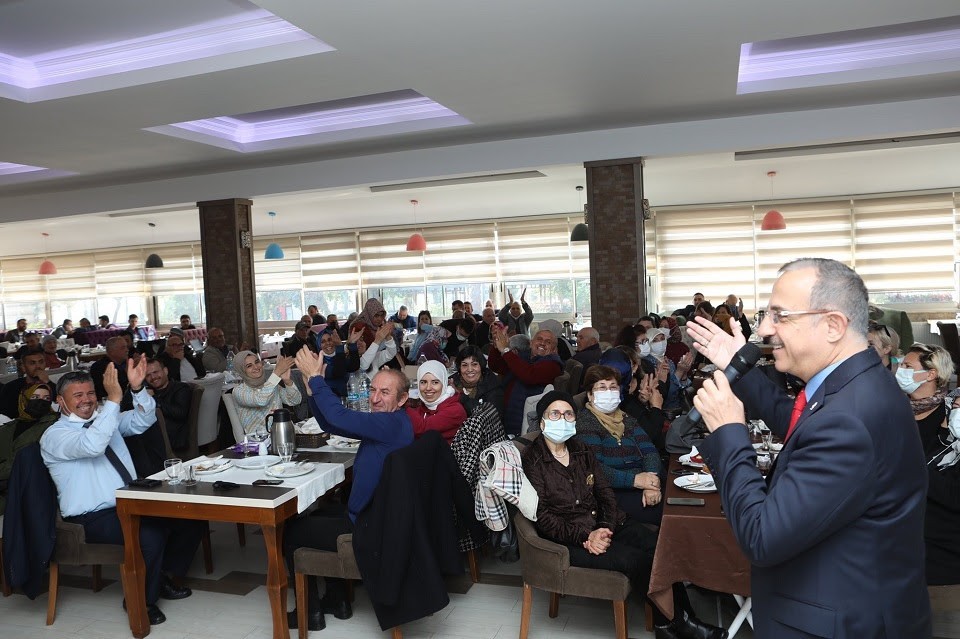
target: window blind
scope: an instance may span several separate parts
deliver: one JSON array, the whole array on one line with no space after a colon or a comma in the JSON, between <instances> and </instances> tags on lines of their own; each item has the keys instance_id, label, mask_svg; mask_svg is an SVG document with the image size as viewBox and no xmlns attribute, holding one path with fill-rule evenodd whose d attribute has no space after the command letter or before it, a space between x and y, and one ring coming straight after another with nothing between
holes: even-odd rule
<instances>
[{"instance_id":1,"label":"window blind","mask_svg":"<svg viewBox=\"0 0 960 639\"><path fill-rule=\"evenodd\" d=\"M201 253L199 244L183 244L146 247L145 252L156 253L163 259L164 267L157 269L144 269L144 276L147 294L158 295L196 293L203 291L202 268L199 264Z\"/></svg>"},{"instance_id":2,"label":"window blind","mask_svg":"<svg viewBox=\"0 0 960 639\"><path fill-rule=\"evenodd\" d=\"M424 286L425 277L423 253L406 251L406 243L414 228L368 231L362 230L359 235L359 254L362 282L362 287L367 289L371 288L409 286ZM430 251L431 231L426 229L424 234Z\"/></svg>"},{"instance_id":3,"label":"window blind","mask_svg":"<svg viewBox=\"0 0 960 639\"><path fill-rule=\"evenodd\" d=\"M482 224L441 226L429 227L429 231L425 236L429 247L424 255L426 279L428 283L457 283L471 281L495 281L497 277L497 265L494 226L491 222Z\"/></svg>"},{"instance_id":4,"label":"window blind","mask_svg":"<svg viewBox=\"0 0 960 639\"><path fill-rule=\"evenodd\" d=\"M97 294L100 297L135 296L145 294L144 265L146 255L141 248L127 248L125 249L97 251L93 254L95 266L95 274Z\"/></svg>"},{"instance_id":5,"label":"window blind","mask_svg":"<svg viewBox=\"0 0 960 639\"><path fill-rule=\"evenodd\" d=\"M27 257L23 258L6 258L1 261L3 292L5 300L21 302L34 301L44 296L45 292L44 276L38 275L39 266L43 259L42 257Z\"/></svg>"},{"instance_id":6,"label":"window blind","mask_svg":"<svg viewBox=\"0 0 960 639\"><path fill-rule=\"evenodd\" d=\"M357 288L359 279L359 257L357 249L358 236L355 231L334 233L305 235L300 238L303 287L309 289L338 289Z\"/></svg>"},{"instance_id":7,"label":"window blind","mask_svg":"<svg viewBox=\"0 0 960 639\"><path fill-rule=\"evenodd\" d=\"M291 237L264 238L254 240L253 246L254 256L254 275L256 291L298 290L302 288L301 257L299 239L296 235ZM281 259L275 260L268 260L263 257L267 246L273 242L279 244L285 256Z\"/></svg>"},{"instance_id":8,"label":"window blind","mask_svg":"<svg viewBox=\"0 0 960 639\"><path fill-rule=\"evenodd\" d=\"M572 277L570 238L571 229L568 216L511 221L497 221L496 226L500 278L504 281L519 281L553 279L564 279Z\"/></svg>"},{"instance_id":9,"label":"window blind","mask_svg":"<svg viewBox=\"0 0 960 639\"><path fill-rule=\"evenodd\" d=\"M63 300L76 299L88 299L96 296L96 283L94 275L94 263L93 254L68 254L49 257L55 264L58 271L57 275L48 277L36 276L35 281L39 290L45 287L51 299Z\"/></svg>"}]
</instances>

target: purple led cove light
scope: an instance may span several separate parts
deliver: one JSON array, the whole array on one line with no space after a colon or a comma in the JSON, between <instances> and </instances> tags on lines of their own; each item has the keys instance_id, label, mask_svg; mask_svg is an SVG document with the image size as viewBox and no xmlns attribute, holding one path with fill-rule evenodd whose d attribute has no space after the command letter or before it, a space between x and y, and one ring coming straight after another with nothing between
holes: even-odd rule
<instances>
[{"instance_id":1,"label":"purple led cove light","mask_svg":"<svg viewBox=\"0 0 960 639\"><path fill-rule=\"evenodd\" d=\"M738 82L738 94L760 91L835 84L846 82L904 77L955 70L960 70L960 28L943 24L926 32L915 32L900 36L868 37L874 29L850 32L848 40L822 46L819 40L822 36L815 36L742 44L741 49ZM809 76L829 76L816 80Z\"/></svg>"},{"instance_id":2,"label":"purple led cove light","mask_svg":"<svg viewBox=\"0 0 960 639\"><path fill-rule=\"evenodd\" d=\"M26 89L36 88L217 56L227 54L298 42L315 45L308 52L313 53L332 51L333 48L300 29L263 9L257 9L242 14L166 32L120 41L97 47L73 47L26 58L18 58L0 53L0 82Z\"/></svg>"},{"instance_id":3,"label":"purple led cove light","mask_svg":"<svg viewBox=\"0 0 960 639\"><path fill-rule=\"evenodd\" d=\"M251 123L227 116L177 123L170 126L231 141L240 145L315 134L434 118L459 117L455 112L424 96L335 109L322 109L292 116L282 117Z\"/></svg>"},{"instance_id":4,"label":"purple led cove light","mask_svg":"<svg viewBox=\"0 0 960 639\"><path fill-rule=\"evenodd\" d=\"M40 171L46 171L46 168L12 163L0 162L0 176L4 176L18 174Z\"/></svg>"}]
</instances>

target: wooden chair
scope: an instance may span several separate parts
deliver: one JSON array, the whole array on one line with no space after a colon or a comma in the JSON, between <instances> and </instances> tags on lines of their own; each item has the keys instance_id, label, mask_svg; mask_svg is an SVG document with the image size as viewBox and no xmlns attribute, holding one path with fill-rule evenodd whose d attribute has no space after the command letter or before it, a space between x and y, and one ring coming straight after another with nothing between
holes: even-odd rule
<instances>
[{"instance_id":1,"label":"wooden chair","mask_svg":"<svg viewBox=\"0 0 960 639\"><path fill-rule=\"evenodd\" d=\"M231 423L232 431L237 443L243 441L245 433L239 417L235 401L231 393L223 393L222 400Z\"/></svg>"},{"instance_id":2,"label":"wooden chair","mask_svg":"<svg viewBox=\"0 0 960 639\"><path fill-rule=\"evenodd\" d=\"M549 617L554 618L558 615L560 595L572 595L612 601L617 639L627 639L628 628L626 599L631 590L629 579L621 572L575 567L570 565L568 549L564 546L539 537L533 523L518 512L514 517L513 522L518 535L523 586L520 639L526 639L529 631L532 602L532 588L538 588L550 592ZM652 631L652 610L647 607L647 629Z\"/></svg>"}]
</instances>

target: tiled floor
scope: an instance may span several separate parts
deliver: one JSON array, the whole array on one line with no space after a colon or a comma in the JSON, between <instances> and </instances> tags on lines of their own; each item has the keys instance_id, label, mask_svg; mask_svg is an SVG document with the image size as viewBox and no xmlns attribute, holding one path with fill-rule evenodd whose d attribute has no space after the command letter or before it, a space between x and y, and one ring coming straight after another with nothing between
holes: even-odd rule
<instances>
[{"instance_id":1,"label":"tiled floor","mask_svg":"<svg viewBox=\"0 0 960 639\"><path fill-rule=\"evenodd\" d=\"M262 538L248 526L247 547L239 548L234 525L213 524L214 574L204 575L201 561L196 561L190 576L194 595L182 601L160 601L168 621L150 631L151 639L271 639L268 599L262 584L265 561ZM120 605L122 594L115 568L104 567L104 576L112 582L98 594L90 591L88 570L64 567L56 621L52 626L45 626L46 594L31 602L22 594L0 599L0 639L118 639L131 637L126 616ZM413 639L471 638L476 639L515 639L519 634L521 595L518 564L505 564L487 556L480 567L485 579L473 585L468 578L452 580L450 590L467 592L450 594L451 604L435 615L403 627L403 636ZM552 619L547 616L548 598L544 592L535 592L529 639L613 638L614 633L612 607L606 602L569 597L561 600L559 617ZM357 588L353 619L342 621L326 616L327 629L311 636L338 639L386 638L390 635L381 631L363 588ZM735 612L730 596L716 597L691 589L691 597L701 618L716 623L718 610L728 624ZM643 610L632 602L629 609L629 636L636 639L653 637L645 631ZM938 615L938 637L960 637L960 615ZM737 634L738 639L753 637L748 626ZM291 588L289 609L294 606Z\"/></svg>"}]
</instances>

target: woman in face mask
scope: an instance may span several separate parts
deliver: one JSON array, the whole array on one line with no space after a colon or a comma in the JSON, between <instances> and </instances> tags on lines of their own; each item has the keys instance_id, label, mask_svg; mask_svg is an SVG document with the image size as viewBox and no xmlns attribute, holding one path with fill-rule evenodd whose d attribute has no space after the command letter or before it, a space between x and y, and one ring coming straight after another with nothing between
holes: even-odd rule
<instances>
[{"instance_id":1,"label":"woman in face mask","mask_svg":"<svg viewBox=\"0 0 960 639\"><path fill-rule=\"evenodd\" d=\"M420 403L417 407L407 407L406 412L412 422L414 437L418 438L429 430L437 431L450 443L468 416L460 401L460 393L447 382L447 372L444 364L438 361L427 361L418 368L417 378Z\"/></svg>"},{"instance_id":2,"label":"woman in face mask","mask_svg":"<svg viewBox=\"0 0 960 639\"><path fill-rule=\"evenodd\" d=\"M543 396L537 404L536 413L542 434L529 445L522 455L523 470L539 497L535 526L540 536L566 546L571 566L620 571L631 580L633 596L643 602L648 587L657 534L639 522L630 520L619 508L603 467L585 444L573 437L577 430L578 419L573 408L573 399L567 393L552 391ZM652 603L656 639L695 637L706 639L720 639L726 635L725 631L701 622L694 614L684 586L678 583L673 587L675 615L671 621Z\"/></svg>"},{"instance_id":3,"label":"woman in face mask","mask_svg":"<svg viewBox=\"0 0 960 639\"><path fill-rule=\"evenodd\" d=\"M946 417L945 401L946 388L955 367L948 352L940 346L916 343L908 350L895 375L898 384L902 391L908 395L917 423L924 449L929 453L933 447L937 446L936 440L937 434Z\"/></svg>"},{"instance_id":4,"label":"woman in face mask","mask_svg":"<svg viewBox=\"0 0 960 639\"><path fill-rule=\"evenodd\" d=\"M648 523L658 524L662 514L661 465L659 453L647 434L634 417L621 410L621 377L615 369L603 364L588 368L584 382L588 400L584 408L577 414L577 437L594 453L601 465L601 469L614 491L619 509L627 513L631 518Z\"/></svg>"},{"instance_id":5,"label":"woman in face mask","mask_svg":"<svg viewBox=\"0 0 960 639\"><path fill-rule=\"evenodd\" d=\"M869 345L876 350L884 366L893 372L897 370L899 359L900 340L898 335L895 330L885 325L870 321L867 336Z\"/></svg>"},{"instance_id":6,"label":"woman in face mask","mask_svg":"<svg viewBox=\"0 0 960 639\"><path fill-rule=\"evenodd\" d=\"M38 384L25 387L18 399L18 418L0 426L0 482L5 483L9 478L15 455L19 450L31 443L38 442L45 430L59 418L59 413L51 411L52 394L48 385ZM0 513L5 504L5 498L0 494Z\"/></svg>"}]
</instances>

